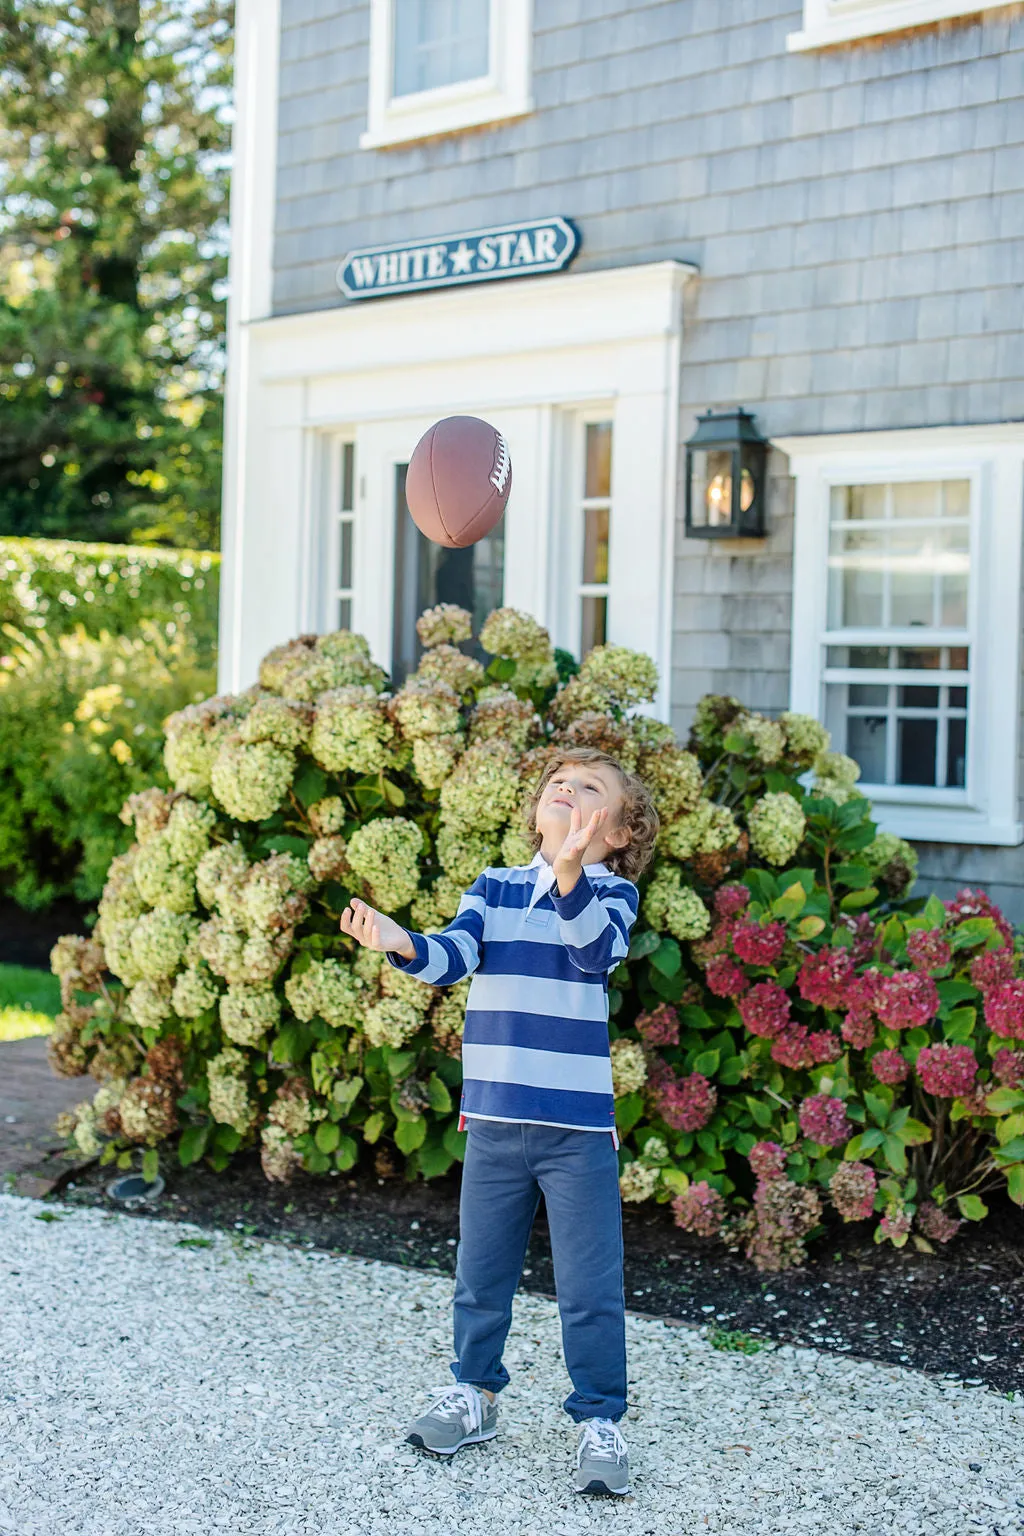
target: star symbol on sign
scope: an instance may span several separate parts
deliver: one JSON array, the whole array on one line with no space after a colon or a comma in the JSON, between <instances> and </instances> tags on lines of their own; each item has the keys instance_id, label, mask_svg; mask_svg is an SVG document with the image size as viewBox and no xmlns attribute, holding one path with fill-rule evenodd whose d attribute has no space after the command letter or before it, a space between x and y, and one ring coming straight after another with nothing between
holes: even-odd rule
<instances>
[{"instance_id":1,"label":"star symbol on sign","mask_svg":"<svg viewBox=\"0 0 1024 1536\"><path fill-rule=\"evenodd\" d=\"M451 271L453 275L461 275L469 273L472 269L472 265L475 251L462 239L458 246L450 253Z\"/></svg>"}]
</instances>

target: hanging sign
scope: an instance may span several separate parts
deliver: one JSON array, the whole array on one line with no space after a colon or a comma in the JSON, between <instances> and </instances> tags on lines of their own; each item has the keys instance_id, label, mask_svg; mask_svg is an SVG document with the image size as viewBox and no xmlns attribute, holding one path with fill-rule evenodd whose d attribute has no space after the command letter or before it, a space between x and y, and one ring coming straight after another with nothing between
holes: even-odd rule
<instances>
[{"instance_id":1,"label":"hanging sign","mask_svg":"<svg viewBox=\"0 0 1024 1536\"><path fill-rule=\"evenodd\" d=\"M435 288L556 272L566 267L578 250L579 238L573 223L561 216L461 233L420 242L409 242L349 252L337 270L338 287L351 299L363 299Z\"/></svg>"}]
</instances>

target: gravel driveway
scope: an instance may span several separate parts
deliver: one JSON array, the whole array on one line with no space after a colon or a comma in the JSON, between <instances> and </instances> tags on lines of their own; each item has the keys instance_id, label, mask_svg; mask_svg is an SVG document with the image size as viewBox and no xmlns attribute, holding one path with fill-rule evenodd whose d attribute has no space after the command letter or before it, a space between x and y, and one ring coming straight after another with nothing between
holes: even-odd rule
<instances>
[{"instance_id":1,"label":"gravel driveway","mask_svg":"<svg viewBox=\"0 0 1024 1536\"><path fill-rule=\"evenodd\" d=\"M450 1279L165 1223L0 1196L0 1532L12 1536L196 1536L258 1532L270 1536L421 1536L493 1528L508 1536L553 1536L594 1530L613 1536L774 1536L779 1533L939 1536L1015 1536L1024 1531L1024 1402L909 1371L786 1346L749 1357L717 1351L695 1330L635 1317L628 1319L631 1405L623 1427L631 1453L633 1496L623 1500L584 1498L568 1486L573 1430L558 1404L568 1390L553 1302L520 1295L506 1359L514 1384L502 1394L499 1438L442 1464L401 1443L404 1424L450 1378Z\"/></svg>"}]
</instances>

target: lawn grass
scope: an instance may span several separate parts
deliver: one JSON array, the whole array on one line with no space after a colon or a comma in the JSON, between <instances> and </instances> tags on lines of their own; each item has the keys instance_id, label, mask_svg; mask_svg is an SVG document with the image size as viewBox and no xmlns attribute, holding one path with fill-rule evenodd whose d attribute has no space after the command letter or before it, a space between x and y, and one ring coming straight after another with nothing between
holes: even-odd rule
<instances>
[{"instance_id":1,"label":"lawn grass","mask_svg":"<svg viewBox=\"0 0 1024 1536\"><path fill-rule=\"evenodd\" d=\"M60 991L58 979L45 971L13 965L0 965L0 1042L20 1039L49 1033L52 1027L53 1018L60 1010Z\"/></svg>"}]
</instances>

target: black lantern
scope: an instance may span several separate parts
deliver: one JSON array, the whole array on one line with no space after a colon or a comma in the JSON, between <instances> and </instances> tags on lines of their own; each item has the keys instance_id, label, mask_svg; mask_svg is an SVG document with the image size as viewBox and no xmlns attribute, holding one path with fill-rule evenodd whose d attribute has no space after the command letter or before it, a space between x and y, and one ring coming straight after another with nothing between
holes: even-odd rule
<instances>
[{"instance_id":1,"label":"black lantern","mask_svg":"<svg viewBox=\"0 0 1024 1536\"><path fill-rule=\"evenodd\" d=\"M697 430L686 446L686 490L685 525L687 536L707 538L761 537L765 533L764 508L765 466L769 444L757 430L752 415L740 408L715 414L710 410L698 418Z\"/></svg>"}]
</instances>

